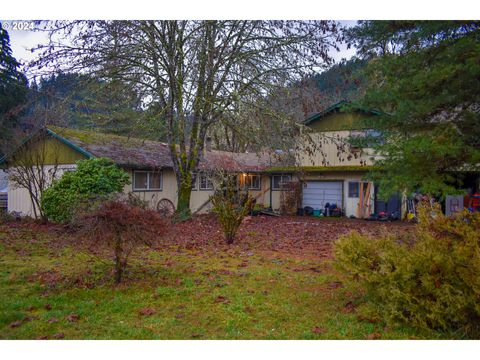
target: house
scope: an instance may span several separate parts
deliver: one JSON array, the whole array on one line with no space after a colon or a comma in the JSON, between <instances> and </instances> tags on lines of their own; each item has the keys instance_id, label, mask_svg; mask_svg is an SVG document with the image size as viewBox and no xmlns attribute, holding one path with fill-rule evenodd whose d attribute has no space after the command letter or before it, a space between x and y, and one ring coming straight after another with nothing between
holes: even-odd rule
<instances>
[{"instance_id":1,"label":"house","mask_svg":"<svg viewBox=\"0 0 480 360\"><path fill-rule=\"evenodd\" d=\"M350 217L365 218L376 212L388 210L390 212L401 211L401 204L400 197L394 196L386 202L377 199L377 190L374 184L364 180L365 176L373 167L376 156L372 150L367 148L354 148L348 143L348 138L358 136L374 135L376 131L368 128L365 120L377 117L380 112L355 106L346 101L341 101L308 118L303 122L311 131L299 138L296 154L297 160L297 166L292 168L277 168L273 167L267 170L271 174L282 175L284 181L288 180L299 181L302 187L301 192L301 201L302 207L308 206L314 209L324 209L327 204L335 204L342 209L344 215Z\"/></svg>"},{"instance_id":2,"label":"house","mask_svg":"<svg viewBox=\"0 0 480 360\"><path fill-rule=\"evenodd\" d=\"M37 131L20 146L27 152L42 153L42 163L45 171L48 172L55 168L57 178L67 171L75 170L77 160L104 157L110 159L127 172L130 178L130 184L125 186L124 193L131 192L149 203L151 208L158 208L166 204L176 208L177 200L177 183L168 145L160 142L94 132L62 128L51 127ZM209 198L213 193L213 183L209 175L212 170L222 169L239 174L239 184L246 188L259 204L269 207L271 203L270 194L270 177L264 170L273 165L275 160L269 154L237 153L213 150L206 146L206 150L201 158L191 197L190 205L192 212L205 212L210 208ZM15 211L24 215L33 216L33 205L26 188L17 188L12 184L8 185L8 211ZM4 167L15 167L13 153L3 159Z\"/></svg>"},{"instance_id":3,"label":"house","mask_svg":"<svg viewBox=\"0 0 480 360\"><path fill-rule=\"evenodd\" d=\"M7 173L4 171L0 169L0 211L8 209L7 208L8 184Z\"/></svg>"},{"instance_id":4,"label":"house","mask_svg":"<svg viewBox=\"0 0 480 360\"><path fill-rule=\"evenodd\" d=\"M376 185L365 180L367 174L374 166L377 155L369 147L355 148L349 143L348 138L380 135L367 125L381 113L374 110L358 107L343 100L306 119L304 124L308 131L298 137L296 148L292 150L295 166L288 166L275 151L262 153L236 153L214 150L207 144L199 165L199 171L195 178L190 205L192 212L207 212L210 208L209 198L213 193L214 184L210 176L210 172L221 169L238 174L239 186L248 190L258 204L283 213L296 213L298 209L325 210L327 206L341 209L342 216L364 218L382 211L395 212L403 215L407 208L405 196L396 195L385 201L378 199ZM125 187L124 191L133 193L150 204L152 208L160 209L166 206L173 210L177 206L177 185L168 145L160 142L86 131L52 127L41 130L45 135L39 144L39 138L32 136L24 142L23 148L32 151L42 146L46 154L45 170L49 171L54 165L58 164L57 176L76 167L76 161L96 157L110 158L130 175L131 184ZM33 207L26 189L16 188L10 183L8 189L8 210L33 215ZM5 167L15 167L11 154L2 160ZM478 181L478 172L472 181Z\"/></svg>"}]
</instances>

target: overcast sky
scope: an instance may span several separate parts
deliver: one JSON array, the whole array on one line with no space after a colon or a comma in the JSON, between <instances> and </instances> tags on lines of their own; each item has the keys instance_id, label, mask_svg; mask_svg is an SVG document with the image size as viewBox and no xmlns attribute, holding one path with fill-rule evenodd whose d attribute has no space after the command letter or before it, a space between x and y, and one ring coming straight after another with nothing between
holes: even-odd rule
<instances>
[{"instance_id":1,"label":"overcast sky","mask_svg":"<svg viewBox=\"0 0 480 360\"><path fill-rule=\"evenodd\" d=\"M42 32L27 30L12 30L10 25L9 36L10 34L10 41L14 57L20 62L24 64L35 58L37 55L29 50L39 44L45 44L49 41L46 33ZM347 49L346 45L342 44L340 52L334 51L331 53L336 62L343 58L350 59L355 53L355 48ZM340 21L343 25L350 26L354 25L356 21ZM7 23L11 23L11 21L1 21Z\"/></svg>"}]
</instances>

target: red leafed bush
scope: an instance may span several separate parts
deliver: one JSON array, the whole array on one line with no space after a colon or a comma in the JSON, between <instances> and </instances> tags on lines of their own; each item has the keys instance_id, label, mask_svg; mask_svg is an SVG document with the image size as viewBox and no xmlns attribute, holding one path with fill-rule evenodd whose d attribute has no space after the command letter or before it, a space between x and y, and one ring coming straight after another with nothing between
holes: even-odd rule
<instances>
[{"instance_id":1,"label":"red leafed bush","mask_svg":"<svg viewBox=\"0 0 480 360\"><path fill-rule=\"evenodd\" d=\"M127 200L111 200L100 203L96 208L83 212L76 217L75 225L80 229L79 233L82 239L91 245L105 246L112 251L115 265L114 277L117 284L121 282L124 273L127 266L129 256L136 247L143 246L151 246L155 240L165 232L166 224L164 220L156 211L133 205Z\"/></svg>"}]
</instances>

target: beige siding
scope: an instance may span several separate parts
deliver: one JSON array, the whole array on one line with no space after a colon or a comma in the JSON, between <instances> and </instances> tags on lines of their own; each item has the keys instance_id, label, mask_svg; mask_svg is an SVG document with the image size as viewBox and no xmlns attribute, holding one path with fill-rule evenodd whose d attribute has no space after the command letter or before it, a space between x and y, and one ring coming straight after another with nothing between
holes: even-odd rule
<instances>
[{"instance_id":1,"label":"beige siding","mask_svg":"<svg viewBox=\"0 0 480 360\"><path fill-rule=\"evenodd\" d=\"M33 209L34 205L31 200L28 190L24 188L17 188L13 182L9 179L8 188L8 212L17 212L24 216L34 216L34 211ZM66 164L58 166L55 178L60 178L66 170L76 168L77 164ZM44 167L44 170L47 174L53 170L54 166L49 165ZM15 171L15 168L10 168L9 171Z\"/></svg>"},{"instance_id":2,"label":"beige siding","mask_svg":"<svg viewBox=\"0 0 480 360\"><path fill-rule=\"evenodd\" d=\"M361 166L361 161L365 161L367 165L373 165L373 159L376 157L372 149L364 149L358 153L357 159L348 149L350 148L346 140L351 135L351 131L346 130L344 131L331 131L319 133L312 133L300 140L299 150L297 153L297 159L300 166L324 166L323 160L327 162L326 166ZM344 145L347 150L346 152L340 151ZM348 159L349 154L353 155Z\"/></svg>"},{"instance_id":3,"label":"beige siding","mask_svg":"<svg viewBox=\"0 0 480 360\"><path fill-rule=\"evenodd\" d=\"M155 209L160 200L166 198L173 202L174 205L177 206L177 191L178 189L175 175L173 171L174 170L166 169L162 171L163 182L162 191L133 191L133 170L127 170L132 184L126 186L124 190L125 193L132 192L137 196L143 200L148 201L151 208ZM211 203L208 203L209 197L213 194L213 190L194 190L191 194L190 207L192 212L196 212L201 206L199 213L205 213L211 210ZM269 206L270 194L269 195L270 183L270 178L266 175L262 175L262 180L261 190L257 191L250 191L251 195L257 198L257 203Z\"/></svg>"}]
</instances>

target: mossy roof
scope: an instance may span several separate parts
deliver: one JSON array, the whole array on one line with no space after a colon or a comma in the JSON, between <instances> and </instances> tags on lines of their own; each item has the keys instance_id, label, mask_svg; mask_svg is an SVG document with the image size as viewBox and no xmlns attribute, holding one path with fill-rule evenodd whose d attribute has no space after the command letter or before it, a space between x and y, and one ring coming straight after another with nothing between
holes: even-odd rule
<instances>
[{"instance_id":1,"label":"mossy roof","mask_svg":"<svg viewBox=\"0 0 480 360\"><path fill-rule=\"evenodd\" d=\"M136 168L172 168L173 164L168 144L161 142L91 131L54 127L49 127L48 131L54 136L58 136L59 140L70 143L73 148L85 154L89 157L105 157L111 159L120 166ZM221 169L235 171L260 172L275 164L275 158L266 153L259 154L253 153L237 153L215 150L205 151L198 168L205 170Z\"/></svg>"},{"instance_id":2,"label":"mossy roof","mask_svg":"<svg viewBox=\"0 0 480 360\"><path fill-rule=\"evenodd\" d=\"M271 173L280 173L311 172L365 172L376 169L378 168L374 166L365 165L363 166L313 166L291 167L276 167L274 166L267 169L266 172Z\"/></svg>"}]
</instances>

